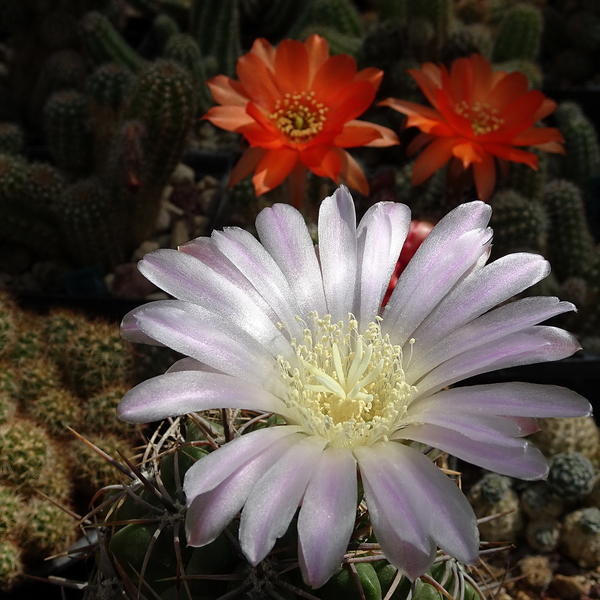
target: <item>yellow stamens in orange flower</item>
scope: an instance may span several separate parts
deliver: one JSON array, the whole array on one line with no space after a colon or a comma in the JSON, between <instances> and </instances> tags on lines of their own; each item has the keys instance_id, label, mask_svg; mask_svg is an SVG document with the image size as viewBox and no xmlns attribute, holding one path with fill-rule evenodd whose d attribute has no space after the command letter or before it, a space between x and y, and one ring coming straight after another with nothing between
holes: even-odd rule
<instances>
[{"instance_id":1,"label":"yellow stamens in orange flower","mask_svg":"<svg viewBox=\"0 0 600 600\"><path fill-rule=\"evenodd\" d=\"M483 102L477 102L470 106L467 102L463 100L454 107L457 114L466 118L471 122L472 129L475 136L483 135L498 130L504 122L502 118L497 116L498 110Z\"/></svg>"},{"instance_id":2,"label":"yellow stamens in orange flower","mask_svg":"<svg viewBox=\"0 0 600 600\"><path fill-rule=\"evenodd\" d=\"M283 100L277 100L274 112L269 115L279 130L288 137L290 141L299 143L311 141L323 128L328 108L321 103L316 101L314 91L286 94Z\"/></svg>"}]
</instances>

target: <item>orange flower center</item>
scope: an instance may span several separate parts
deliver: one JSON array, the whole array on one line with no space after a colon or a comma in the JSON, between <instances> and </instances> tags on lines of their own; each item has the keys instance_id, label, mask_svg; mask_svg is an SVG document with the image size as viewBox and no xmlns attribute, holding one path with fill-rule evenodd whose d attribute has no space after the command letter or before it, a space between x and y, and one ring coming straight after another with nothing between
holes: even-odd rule
<instances>
[{"instance_id":1,"label":"orange flower center","mask_svg":"<svg viewBox=\"0 0 600 600\"><path fill-rule=\"evenodd\" d=\"M463 100L455 106L455 112L459 115L464 117L470 121L474 135L477 136L497 131L504 122L502 118L497 116L498 110L483 102L477 102L470 106L467 102Z\"/></svg>"},{"instance_id":2,"label":"orange flower center","mask_svg":"<svg viewBox=\"0 0 600 600\"><path fill-rule=\"evenodd\" d=\"M277 100L274 111L269 116L279 130L288 137L291 142L299 143L311 141L323 128L326 118L325 113L329 110L322 103L316 101L314 91L291 94L287 93L282 100Z\"/></svg>"}]
</instances>

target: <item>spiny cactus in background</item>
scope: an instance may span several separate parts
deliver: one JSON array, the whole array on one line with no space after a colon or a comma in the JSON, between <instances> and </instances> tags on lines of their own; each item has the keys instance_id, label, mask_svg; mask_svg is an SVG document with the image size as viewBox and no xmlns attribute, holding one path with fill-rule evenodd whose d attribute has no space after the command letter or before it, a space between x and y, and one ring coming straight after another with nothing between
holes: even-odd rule
<instances>
[{"instance_id":1,"label":"spiny cactus in background","mask_svg":"<svg viewBox=\"0 0 600 600\"><path fill-rule=\"evenodd\" d=\"M565 139L565 155L563 159L564 177L578 185L585 193L589 192L591 179L600 176L600 147L597 135L593 125L576 103L570 102L562 102L554 113L557 120L558 126Z\"/></svg>"},{"instance_id":2,"label":"spiny cactus in background","mask_svg":"<svg viewBox=\"0 0 600 600\"><path fill-rule=\"evenodd\" d=\"M526 487L521 496L521 507L524 514L531 520L538 520L551 521L557 519L564 513L566 506L566 501L554 495L550 486L545 482L536 482Z\"/></svg>"},{"instance_id":3,"label":"spiny cactus in background","mask_svg":"<svg viewBox=\"0 0 600 600\"><path fill-rule=\"evenodd\" d=\"M0 154L0 239L23 245L37 252L40 256L49 257L55 256L59 251L57 230L51 214L52 210L45 202L52 194L49 188L55 189L52 183L58 183L59 175L55 178L49 176L52 181L48 189L41 184L45 178L40 172L45 169L38 166L32 168L19 156ZM49 192L48 196L32 196L39 188Z\"/></svg>"},{"instance_id":4,"label":"spiny cactus in background","mask_svg":"<svg viewBox=\"0 0 600 600\"><path fill-rule=\"evenodd\" d=\"M600 509L592 507L577 510L567 516L564 522L561 537L561 541L568 556L575 561L582 567L594 568L600 565Z\"/></svg>"},{"instance_id":5,"label":"spiny cactus in background","mask_svg":"<svg viewBox=\"0 0 600 600\"><path fill-rule=\"evenodd\" d=\"M81 427L87 432L97 434L108 433L121 434L135 431L136 427L129 424L125 423L118 419L116 409L122 398L130 387L124 383L117 383L106 387L99 392L87 398L85 405L85 410L81 412Z\"/></svg>"},{"instance_id":6,"label":"spiny cactus in background","mask_svg":"<svg viewBox=\"0 0 600 600\"><path fill-rule=\"evenodd\" d=\"M530 88L537 89L542 88L544 82L543 79L544 76L541 67L536 63L530 60L524 59L516 59L495 65L495 70L504 70L510 73L514 71L518 71L524 74L528 79ZM547 157L547 153L541 152L534 148L528 149L540 157L542 156ZM515 163L513 164L533 170L531 168L522 163Z\"/></svg>"},{"instance_id":7,"label":"spiny cactus in background","mask_svg":"<svg viewBox=\"0 0 600 600\"><path fill-rule=\"evenodd\" d=\"M24 145L24 134L22 129L18 124L5 122L0 124L0 154L18 154L22 152Z\"/></svg>"},{"instance_id":8,"label":"spiny cactus in background","mask_svg":"<svg viewBox=\"0 0 600 600\"><path fill-rule=\"evenodd\" d=\"M464 24L456 20L451 22L448 37L446 41L440 49L440 61L449 67L456 58L468 57L475 53L480 54L490 59L492 54L493 40L491 32L489 28L479 23L471 24Z\"/></svg>"},{"instance_id":9,"label":"spiny cactus in background","mask_svg":"<svg viewBox=\"0 0 600 600\"><path fill-rule=\"evenodd\" d=\"M536 171L524 163L511 163L509 169L505 184L507 188L517 191L523 198L536 203L541 202L547 173L548 153L539 150L535 148L528 149L538 157L538 167Z\"/></svg>"},{"instance_id":10,"label":"spiny cactus in background","mask_svg":"<svg viewBox=\"0 0 600 600\"><path fill-rule=\"evenodd\" d=\"M54 93L44 107L44 127L46 138L55 162L60 169L72 177L80 177L90 173L92 167L93 143L88 100L83 94L73 90L68 90Z\"/></svg>"},{"instance_id":11,"label":"spiny cactus in background","mask_svg":"<svg viewBox=\"0 0 600 600\"><path fill-rule=\"evenodd\" d=\"M550 462L550 468L548 476L548 485L552 493L558 497L567 501L580 500L591 491L594 482L595 474L594 468L592 462L586 457L580 453L576 452L566 452L553 456Z\"/></svg>"},{"instance_id":12,"label":"spiny cactus in background","mask_svg":"<svg viewBox=\"0 0 600 600\"><path fill-rule=\"evenodd\" d=\"M97 64L109 62L117 63L135 73L142 69L145 63L144 59L125 41L120 33L112 24L108 18L99 12L93 11L86 14L81 23L81 38L86 49Z\"/></svg>"},{"instance_id":13,"label":"spiny cactus in background","mask_svg":"<svg viewBox=\"0 0 600 600\"><path fill-rule=\"evenodd\" d=\"M494 473L488 473L472 487L467 496L474 510L476 516L480 519L508 511L509 513L479 524L479 528L482 539L486 541L500 541L509 542L513 541L523 526L518 497L512 488L510 478Z\"/></svg>"},{"instance_id":14,"label":"spiny cactus in background","mask_svg":"<svg viewBox=\"0 0 600 600\"><path fill-rule=\"evenodd\" d=\"M152 28L152 34L159 52L163 54L165 46L172 36L181 33L180 27L176 20L166 14L160 13L153 19Z\"/></svg>"},{"instance_id":15,"label":"spiny cactus in background","mask_svg":"<svg viewBox=\"0 0 600 600\"><path fill-rule=\"evenodd\" d=\"M116 63L103 63L87 78L85 89L90 99L90 109L94 139L94 161L97 175L103 173L106 166L110 145L118 126L122 106L127 90L132 78L131 71Z\"/></svg>"},{"instance_id":16,"label":"spiny cactus in background","mask_svg":"<svg viewBox=\"0 0 600 600\"><path fill-rule=\"evenodd\" d=\"M133 80L122 118L122 127L126 130L120 136L116 135L113 144L109 178L112 189L122 190L117 202L131 209L127 222L132 231L128 237L135 247L150 237L154 230L160 207L160 202L163 190L180 159L185 148L187 137L196 114L196 87L186 69L173 61L157 60L144 68ZM133 120L139 124L136 140L139 153L139 172L136 176L136 186L130 190L123 188L123 162L120 158L130 139L129 135L131 130L127 123Z\"/></svg>"},{"instance_id":17,"label":"spiny cactus in background","mask_svg":"<svg viewBox=\"0 0 600 600\"><path fill-rule=\"evenodd\" d=\"M240 38L240 0L192 0L191 7L189 32L199 44L202 58L215 61L215 72L209 72L209 76L223 74L230 77L234 77L237 60L242 53Z\"/></svg>"},{"instance_id":18,"label":"spiny cactus in background","mask_svg":"<svg viewBox=\"0 0 600 600\"><path fill-rule=\"evenodd\" d=\"M10 589L10 586L23 575L24 570L22 558L23 550L14 542L8 539L0 538L0 589Z\"/></svg>"},{"instance_id":19,"label":"spiny cactus in background","mask_svg":"<svg viewBox=\"0 0 600 600\"><path fill-rule=\"evenodd\" d=\"M548 220L543 206L538 202L530 200L516 191L510 189L497 192L489 202L493 209L490 225L494 231L494 242L493 251L496 256L502 256L514 252L527 251L545 254L548 235Z\"/></svg>"},{"instance_id":20,"label":"spiny cactus in background","mask_svg":"<svg viewBox=\"0 0 600 600\"><path fill-rule=\"evenodd\" d=\"M570 182L562 180L555 180L545 185L542 199L542 203L546 210L549 220L548 238L551 242L547 255L556 276L560 281L573 276L586 278L590 270L593 257L593 240L588 227L581 191L577 186Z\"/></svg>"},{"instance_id":21,"label":"spiny cactus in background","mask_svg":"<svg viewBox=\"0 0 600 600\"><path fill-rule=\"evenodd\" d=\"M66 189L60 197L57 208L57 218L62 229L64 243L74 263L81 266L96 265L102 270L107 272L117 264L124 262L124 246L122 233L116 222L116 217L112 212L112 203L104 186L95 176L78 182Z\"/></svg>"},{"instance_id":22,"label":"spiny cactus in background","mask_svg":"<svg viewBox=\"0 0 600 600\"><path fill-rule=\"evenodd\" d=\"M299 38L302 41L306 41L311 35L315 34L319 35L327 40L331 55L343 53L353 56L357 56L362 46L362 38L351 36L341 33L336 29L322 25L309 25L300 33Z\"/></svg>"},{"instance_id":23,"label":"spiny cactus in background","mask_svg":"<svg viewBox=\"0 0 600 600\"><path fill-rule=\"evenodd\" d=\"M83 410L74 394L62 387L43 389L31 403L27 407L27 411L35 421L45 426L53 436L59 437L64 437L71 436L67 428L68 427L79 430L82 420Z\"/></svg>"},{"instance_id":24,"label":"spiny cactus in background","mask_svg":"<svg viewBox=\"0 0 600 600\"><path fill-rule=\"evenodd\" d=\"M38 555L49 555L59 553L65 550L73 543L77 534L74 517L67 512L63 508L44 498L32 498L26 509L26 522L24 536L26 552Z\"/></svg>"},{"instance_id":25,"label":"spiny cactus in background","mask_svg":"<svg viewBox=\"0 0 600 600\"><path fill-rule=\"evenodd\" d=\"M309 19L310 25L319 25L327 27L351 37L360 38L363 33L363 28L361 18L358 11L350 0L314 0Z\"/></svg>"},{"instance_id":26,"label":"spiny cactus in background","mask_svg":"<svg viewBox=\"0 0 600 600\"><path fill-rule=\"evenodd\" d=\"M171 60L175 61L186 69L190 75L196 88L196 94L198 105L198 111L199 115L203 115L212 105L212 98L210 90L206 84L207 78L199 46L191 35L184 33L178 33L171 36L164 46L164 57Z\"/></svg>"},{"instance_id":27,"label":"spiny cactus in background","mask_svg":"<svg viewBox=\"0 0 600 600\"><path fill-rule=\"evenodd\" d=\"M531 548L538 552L545 553L549 553L555 550L559 544L561 531L561 524L557 519L551 520L546 520L536 519L529 522L526 528L525 533L526 540Z\"/></svg>"},{"instance_id":28,"label":"spiny cactus in background","mask_svg":"<svg viewBox=\"0 0 600 600\"><path fill-rule=\"evenodd\" d=\"M535 61L538 55L543 27L543 18L540 10L533 5L523 2L515 5L506 13L500 25L495 39L493 53L493 61L499 63L520 59Z\"/></svg>"},{"instance_id":29,"label":"spiny cactus in background","mask_svg":"<svg viewBox=\"0 0 600 600\"><path fill-rule=\"evenodd\" d=\"M378 5L378 17L380 21L394 21L403 24L406 22L408 10L407 4L409 0L378 0L377 7Z\"/></svg>"},{"instance_id":30,"label":"spiny cactus in background","mask_svg":"<svg viewBox=\"0 0 600 600\"><path fill-rule=\"evenodd\" d=\"M432 59L438 59L440 50L446 42L448 35L448 30L451 13L451 2L448 0L423 0L419 2L408 2L409 14L409 29L419 19L426 19L429 24L433 27L434 37L434 53L427 58Z\"/></svg>"}]
</instances>

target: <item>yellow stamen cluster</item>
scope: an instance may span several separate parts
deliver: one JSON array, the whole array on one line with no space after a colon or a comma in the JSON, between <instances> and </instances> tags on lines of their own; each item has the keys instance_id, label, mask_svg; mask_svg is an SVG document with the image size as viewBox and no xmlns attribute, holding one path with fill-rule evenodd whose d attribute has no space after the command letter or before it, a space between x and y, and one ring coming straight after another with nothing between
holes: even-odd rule
<instances>
[{"instance_id":1,"label":"yellow stamen cluster","mask_svg":"<svg viewBox=\"0 0 600 600\"><path fill-rule=\"evenodd\" d=\"M475 136L483 135L498 130L504 122L502 118L497 116L498 110L483 102L477 102L470 106L467 102L463 100L454 107L457 114L466 118L471 122L472 129Z\"/></svg>"},{"instance_id":2,"label":"yellow stamen cluster","mask_svg":"<svg viewBox=\"0 0 600 600\"><path fill-rule=\"evenodd\" d=\"M415 391L405 380L400 346L391 344L388 335L382 335L379 318L368 326L363 334L358 333L358 323L351 314L346 321L332 323L330 314L321 318L315 313L310 313L308 326L304 330L302 342L292 341L299 363L293 367L283 357L278 360L283 379L289 384L286 404L296 413L298 422L311 434L325 438L331 445L350 449L384 440L400 426L400 422Z\"/></svg>"},{"instance_id":3,"label":"yellow stamen cluster","mask_svg":"<svg viewBox=\"0 0 600 600\"><path fill-rule=\"evenodd\" d=\"M314 91L289 94L287 92L282 100L277 100L274 112L269 115L279 130L288 137L291 142L302 143L307 142L314 138L323 128L326 118L325 114L329 109L320 102L316 101Z\"/></svg>"}]
</instances>

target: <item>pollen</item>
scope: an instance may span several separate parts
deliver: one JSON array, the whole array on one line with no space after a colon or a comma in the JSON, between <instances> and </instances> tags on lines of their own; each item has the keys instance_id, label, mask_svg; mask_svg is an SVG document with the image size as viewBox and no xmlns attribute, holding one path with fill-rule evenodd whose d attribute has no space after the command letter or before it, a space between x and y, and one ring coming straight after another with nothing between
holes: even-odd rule
<instances>
[{"instance_id":1,"label":"pollen","mask_svg":"<svg viewBox=\"0 0 600 600\"><path fill-rule=\"evenodd\" d=\"M482 135L496 131L504 124L504 119L498 116L498 109L491 107L488 103L482 102L475 102L472 106L463 100L454 107L457 114L466 118L471 122L472 129L475 136Z\"/></svg>"},{"instance_id":2,"label":"pollen","mask_svg":"<svg viewBox=\"0 0 600 600\"><path fill-rule=\"evenodd\" d=\"M304 143L311 140L322 131L326 118L327 107L322 103L317 101L313 91L298 93L286 93L282 100L277 100L273 111L269 116L279 130L293 143Z\"/></svg>"},{"instance_id":3,"label":"pollen","mask_svg":"<svg viewBox=\"0 0 600 600\"><path fill-rule=\"evenodd\" d=\"M388 336L381 333L380 320L370 323L362 335L358 330L358 321L351 315L344 321L332 323L330 314L321 318L315 313L310 313L301 341L292 341L298 360L295 367L281 357L278 361L281 374L288 386L287 404L297 416L297 420L309 434L323 437L333 446L350 449L384 440L401 426L401 421L416 390L406 382L402 365L402 352L400 346L391 344Z\"/></svg>"}]
</instances>

